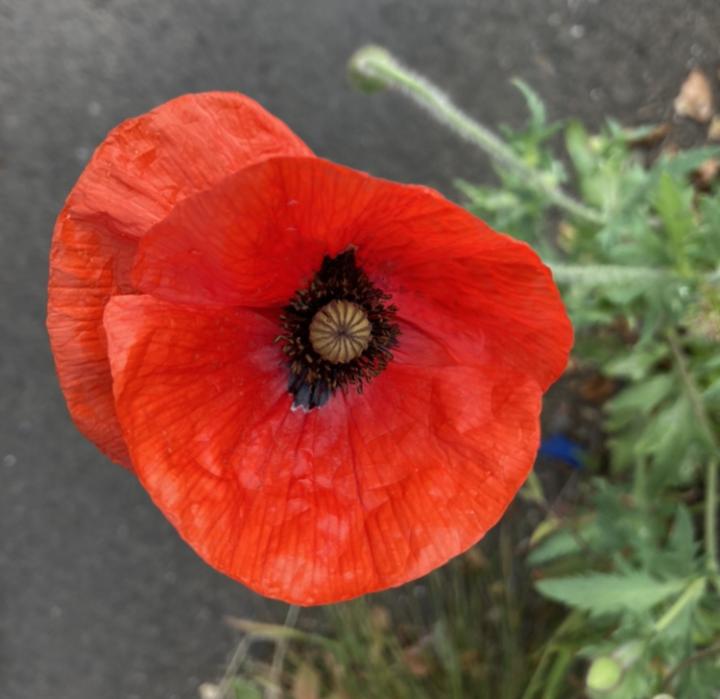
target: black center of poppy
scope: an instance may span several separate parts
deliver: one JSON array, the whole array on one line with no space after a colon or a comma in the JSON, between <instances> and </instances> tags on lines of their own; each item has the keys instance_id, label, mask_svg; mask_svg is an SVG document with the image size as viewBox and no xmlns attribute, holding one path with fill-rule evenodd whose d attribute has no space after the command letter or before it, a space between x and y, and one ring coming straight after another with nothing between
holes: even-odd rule
<instances>
[{"instance_id":1,"label":"black center of poppy","mask_svg":"<svg viewBox=\"0 0 720 699\"><path fill-rule=\"evenodd\" d=\"M320 269L315 275L309 286L296 292L280 316L283 332L277 339L282 342L289 368L288 389L294 398L293 406L309 410L324 405L337 389L347 391L353 384L360 393L364 384L380 374L392 359L391 349L397 344L399 329L395 321L396 307L387 303L391 297L376 287L357 265L353 248L333 257L325 256Z\"/></svg>"}]
</instances>

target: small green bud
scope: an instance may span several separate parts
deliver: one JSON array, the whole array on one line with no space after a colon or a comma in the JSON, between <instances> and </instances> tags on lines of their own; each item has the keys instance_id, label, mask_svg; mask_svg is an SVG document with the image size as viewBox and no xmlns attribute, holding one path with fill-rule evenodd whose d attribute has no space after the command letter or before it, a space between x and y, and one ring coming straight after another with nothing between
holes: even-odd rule
<instances>
[{"instance_id":1,"label":"small green bud","mask_svg":"<svg viewBox=\"0 0 720 699\"><path fill-rule=\"evenodd\" d=\"M392 56L387 50L377 46L369 45L357 50L350 59L348 65L348 75L350 80L356 87L365 92L370 93L378 92L388 87L387 81L382 77L381 72L377 70L377 66L384 64L389 65L395 62Z\"/></svg>"},{"instance_id":2,"label":"small green bud","mask_svg":"<svg viewBox=\"0 0 720 699\"><path fill-rule=\"evenodd\" d=\"M589 690L599 692L608 692L616 688L622 679L623 669L620 663L616 660L610 657L597 657L590 666L586 679L586 685Z\"/></svg>"}]
</instances>

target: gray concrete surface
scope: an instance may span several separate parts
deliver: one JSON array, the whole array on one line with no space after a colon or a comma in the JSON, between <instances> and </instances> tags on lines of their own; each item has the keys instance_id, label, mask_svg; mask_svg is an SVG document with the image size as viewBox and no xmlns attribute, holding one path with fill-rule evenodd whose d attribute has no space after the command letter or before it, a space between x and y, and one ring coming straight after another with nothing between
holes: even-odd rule
<instances>
[{"instance_id":1,"label":"gray concrete surface","mask_svg":"<svg viewBox=\"0 0 720 699\"><path fill-rule=\"evenodd\" d=\"M93 148L115 123L185 91L232 88L247 92L288 122L318 154L387 177L436 185L449 192L451 177L486 178L487 163L395 95L363 96L352 91L346 83L344 62L354 49L369 40L383 44L445 86L462 105L491 124L522 120L522 102L507 81L516 74L532 84L547 100L552 116L579 115L597 126L606 113L631 124L664 117L689 65L700 64L714 71L719 61L720 3L711 0L256 0L0 0L0 501L0 699L164 699L194 697L199 681L219 675L233 638L220 619L227 613L271 617L283 611L210 570L180 541L129 474L105 461L72 427L56 383L43 324L47 252L54 216Z\"/></svg>"}]
</instances>

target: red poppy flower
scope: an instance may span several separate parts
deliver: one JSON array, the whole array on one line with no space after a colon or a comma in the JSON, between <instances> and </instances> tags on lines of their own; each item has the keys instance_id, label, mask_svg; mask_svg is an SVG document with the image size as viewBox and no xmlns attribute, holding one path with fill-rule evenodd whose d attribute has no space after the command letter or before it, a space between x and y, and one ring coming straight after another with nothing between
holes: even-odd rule
<instances>
[{"instance_id":1,"label":"red poppy flower","mask_svg":"<svg viewBox=\"0 0 720 699\"><path fill-rule=\"evenodd\" d=\"M48 326L61 383L77 426L113 458L131 464L149 494L190 545L211 565L263 594L302 604L331 602L399 584L423 574L474 544L498 520L531 469L538 444L541 395L565 368L572 332L550 273L528 247L494 231L429 188L389 183L315 157L281 124L244 96L212 94L182 97L117 128L102 145L71 194L56 227L52 253Z\"/></svg>"}]
</instances>

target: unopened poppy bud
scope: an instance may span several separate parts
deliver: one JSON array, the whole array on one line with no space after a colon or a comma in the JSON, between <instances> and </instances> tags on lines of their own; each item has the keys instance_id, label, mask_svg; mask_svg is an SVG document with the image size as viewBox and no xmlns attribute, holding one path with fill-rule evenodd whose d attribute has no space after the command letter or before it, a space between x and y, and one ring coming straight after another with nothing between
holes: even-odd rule
<instances>
[{"instance_id":1,"label":"unopened poppy bud","mask_svg":"<svg viewBox=\"0 0 720 699\"><path fill-rule=\"evenodd\" d=\"M623 667L617 660L611 657L603 656L595 659L590 665L586 679L586 687L591 691L601 693L609 692L617 687L622 678L623 672Z\"/></svg>"},{"instance_id":2,"label":"unopened poppy bud","mask_svg":"<svg viewBox=\"0 0 720 699\"><path fill-rule=\"evenodd\" d=\"M357 88L365 92L370 93L381 91L387 87L387 81L378 69L378 65L385 64L391 64L395 60L389 52L379 46L368 45L355 52L348 63L348 74L351 81Z\"/></svg>"}]
</instances>

